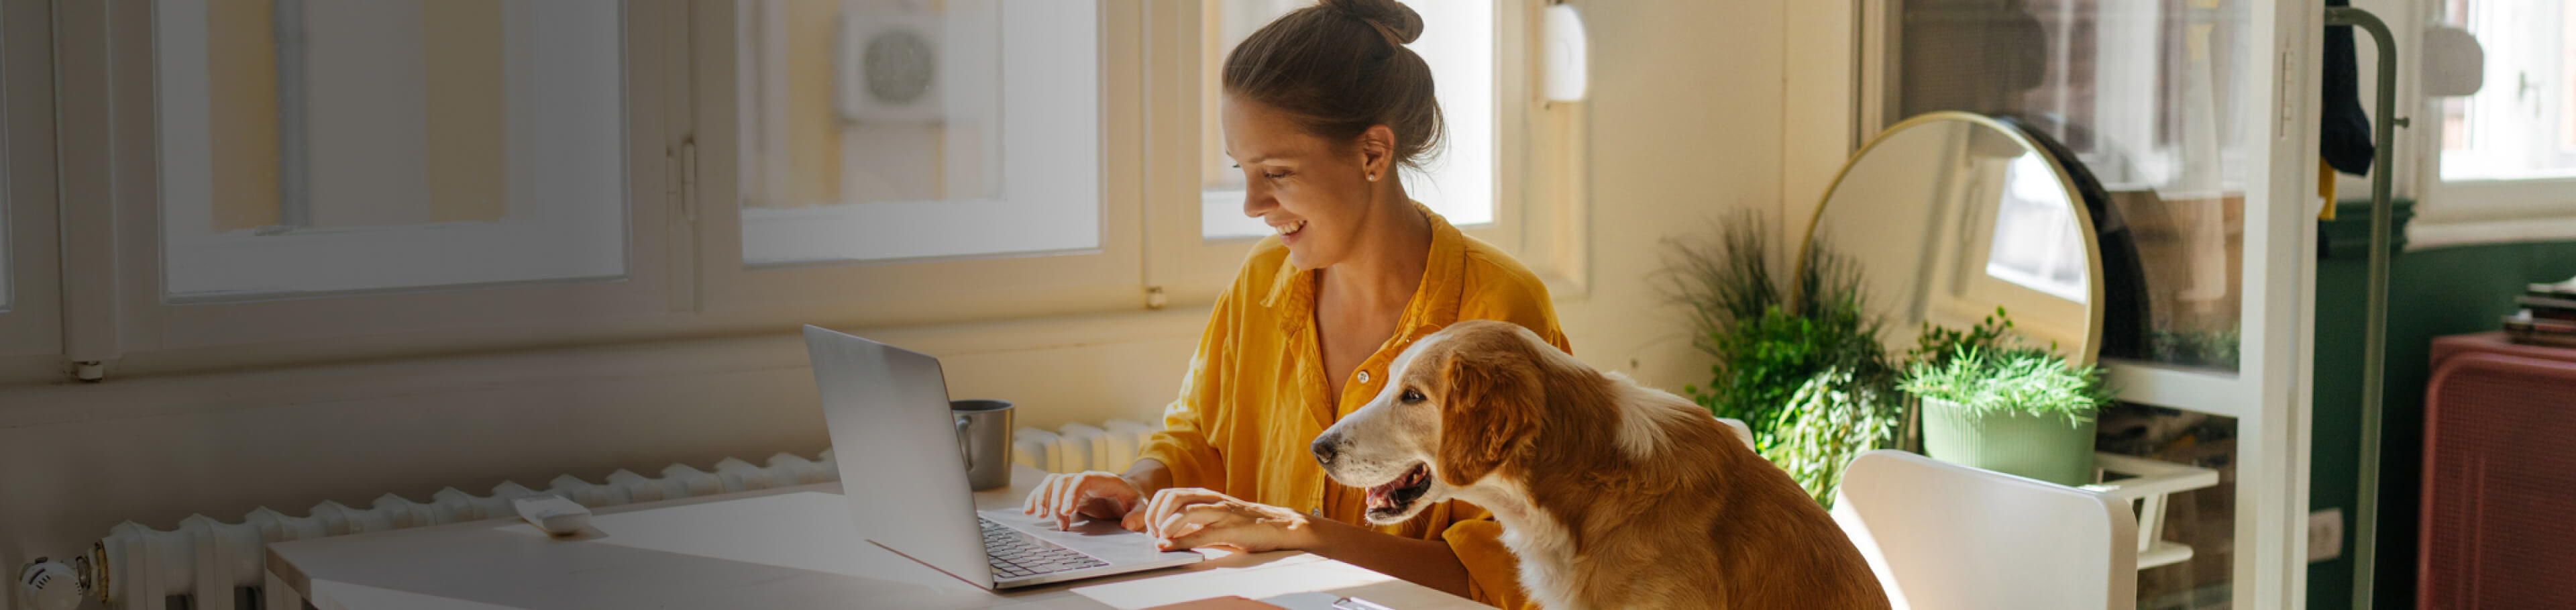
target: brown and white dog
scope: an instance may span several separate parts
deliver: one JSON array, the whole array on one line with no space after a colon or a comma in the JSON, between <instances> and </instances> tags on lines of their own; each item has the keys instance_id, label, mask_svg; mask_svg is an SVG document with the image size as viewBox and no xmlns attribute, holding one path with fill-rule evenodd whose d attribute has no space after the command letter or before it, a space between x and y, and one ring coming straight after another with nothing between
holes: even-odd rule
<instances>
[{"instance_id":1,"label":"brown and white dog","mask_svg":"<svg viewBox=\"0 0 2576 610\"><path fill-rule=\"evenodd\" d=\"M1326 430L1311 448L1334 480L1367 490L1367 520L1381 524L1399 523L1439 500L1462 499L1490 510L1505 530L1503 540L1519 557L1521 585L1549 610L1620 608L1848 609L1890 607L1865 560L1829 516L1782 471L1762 459L1725 426L1686 398L1635 384L1623 375L1593 370L1515 323L1462 321L1409 346L1391 366L1391 381L1371 402Z\"/></svg>"}]
</instances>

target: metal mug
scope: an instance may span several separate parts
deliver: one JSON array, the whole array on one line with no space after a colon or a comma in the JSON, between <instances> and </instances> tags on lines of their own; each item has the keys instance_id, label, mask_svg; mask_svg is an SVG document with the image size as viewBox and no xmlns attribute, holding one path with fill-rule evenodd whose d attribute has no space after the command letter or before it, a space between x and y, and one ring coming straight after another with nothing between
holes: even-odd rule
<instances>
[{"instance_id":1,"label":"metal mug","mask_svg":"<svg viewBox=\"0 0 2576 610\"><path fill-rule=\"evenodd\" d=\"M1010 457L1013 404L1004 400L973 399L951 401L951 410L954 417L959 448L967 470L971 489L979 491L1007 487L1010 483L1011 468Z\"/></svg>"}]
</instances>

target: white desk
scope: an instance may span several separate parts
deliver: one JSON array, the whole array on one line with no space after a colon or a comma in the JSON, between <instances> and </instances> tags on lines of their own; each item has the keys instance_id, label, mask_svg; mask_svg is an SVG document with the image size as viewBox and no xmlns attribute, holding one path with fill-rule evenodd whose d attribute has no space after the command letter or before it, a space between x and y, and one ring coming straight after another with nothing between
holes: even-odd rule
<instances>
[{"instance_id":1,"label":"white desk","mask_svg":"<svg viewBox=\"0 0 2576 610\"><path fill-rule=\"evenodd\" d=\"M1224 595L1258 598L1315 590L1356 596L1396 608L1482 609L1478 603L1319 556L1296 552L1222 556L1191 566L994 593L858 540L836 483L803 486L597 509L592 524L599 533L569 541L549 538L513 518L276 543L266 553L268 607L294 609L298 597L323 610L439 609L736 608L899 608L1130 609ZM978 509L1016 506L1043 473L1020 465L1010 488L975 494Z\"/></svg>"}]
</instances>

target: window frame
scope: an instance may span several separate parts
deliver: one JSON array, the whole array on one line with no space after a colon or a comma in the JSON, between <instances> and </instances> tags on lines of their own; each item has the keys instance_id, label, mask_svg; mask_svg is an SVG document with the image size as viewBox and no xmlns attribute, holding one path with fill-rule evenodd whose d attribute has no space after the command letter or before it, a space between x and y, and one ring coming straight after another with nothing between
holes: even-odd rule
<instances>
[{"instance_id":1,"label":"window frame","mask_svg":"<svg viewBox=\"0 0 2576 610\"><path fill-rule=\"evenodd\" d=\"M18 181L12 189L59 188L60 209L12 206L12 230L59 229L62 241L12 240L16 265L44 267L18 277L32 284L60 270L58 294L20 290L20 300L59 306L60 319L31 324L29 357L6 361L8 379L58 375L70 365L102 364L115 376L200 372L366 358L375 359L783 332L803 323L882 329L1137 313L1171 307L1203 307L1228 285L1252 239L1204 240L1198 236L1197 8L1189 3L1101 0L1101 247L1083 251L761 267L743 265L736 108L735 2L624 3L626 274L613 279L207 299L164 297L156 22L161 0L107 0L54 6L49 30L58 56L12 56L9 65L51 71L61 146L45 155L11 157L59 163L59 183ZM1520 255L1562 301L1587 294L1582 105L1537 100L1534 25L1542 0L1496 0L1498 42L1520 47L1496 56L1498 97L1513 104L1497 110L1496 223L1466 231ZM19 36L8 45L16 49L43 41ZM1156 113L1166 103L1191 112Z\"/></svg>"},{"instance_id":2,"label":"window frame","mask_svg":"<svg viewBox=\"0 0 2576 610\"><path fill-rule=\"evenodd\" d=\"M65 216L67 277L98 277L98 281L66 282L66 357L75 362L121 361L129 354L154 354L135 363L148 368L188 369L235 364L233 356L295 343L290 359L448 351L477 342L559 342L603 334L600 329L668 310L672 285L686 285L685 269L665 263L675 168L667 154L679 132L664 108L679 102L663 89L684 75L671 64L668 47L684 43L676 12L651 4L622 4L625 100L626 274L610 280L432 287L347 294L300 294L225 300L175 299L164 295L159 123L155 29L160 3L204 0L111 0L66 10L60 19L64 40L104 41L64 46L61 98L67 107L96 106L101 111L65 117L65 134L99 136L103 150L66 152L64 201L75 208L91 195L105 200L104 213ZM509 321L494 324L495 312L508 312Z\"/></svg>"},{"instance_id":3,"label":"window frame","mask_svg":"<svg viewBox=\"0 0 2576 610\"><path fill-rule=\"evenodd\" d=\"M2444 98L2424 95L2421 88L2423 64L2420 54L2400 51L2396 97L2413 119L2397 137L2400 145L2391 164L2404 169L2394 180L2400 197L2409 192L2418 196L2414 219L2408 222L2405 248L2409 250L2492 243L2576 239L2576 177L2444 179L2442 172L2443 143L2448 131L2442 119ZM2401 7L2392 34L2400 50L2418 48L2422 29L2445 25L2442 0L2383 0ZM2368 197L2368 178L2340 176L2337 197L2346 201ZM2365 68L2359 76L2365 111L2377 112L2370 98L2376 75ZM2361 66L2369 66L2377 51L2365 36L2355 33ZM2505 86L2491 81L2483 87Z\"/></svg>"},{"instance_id":4,"label":"window frame","mask_svg":"<svg viewBox=\"0 0 2576 610\"><path fill-rule=\"evenodd\" d=\"M52 18L45 3L0 3L0 76L0 162L5 162L6 179L0 179L6 202L0 205L0 230L9 232L0 259L10 297L0 312L0 360L50 356L61 352L60 307L57 220L53 119Z\"/></svg>"},{"instance_id":5,"label":"window frame","mask_svg":"<svg viewBox=\"0 0 2576 610\"><path fill-rule=\"evenodd\" d=\"M738 123L737 4L721 2L696 3L692 8L695 122L693 202L700 281L699 304L708 314L783 314L814 322L859 326L932 324L972 320L1133 310L1145 302L1140 264L1145 252L1141 242L1144 109L1137 30L1141 27L1141 5L1134 0L1103 0L1099 3L1101 75L1101 234L1098 248L1058 252L942 257L865 262L746 268L743 257Z\"/></svg>"}]
</instances>

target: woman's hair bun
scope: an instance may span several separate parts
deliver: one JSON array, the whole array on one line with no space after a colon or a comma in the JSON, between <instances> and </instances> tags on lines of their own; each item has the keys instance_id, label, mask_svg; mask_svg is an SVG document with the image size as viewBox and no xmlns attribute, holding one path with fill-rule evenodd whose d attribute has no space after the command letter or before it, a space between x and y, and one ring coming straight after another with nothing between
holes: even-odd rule
<instances>
[{"instance_id":1,"label":"woman's hair bun","mask_svg":"<svg viewBox=\"0 0 2576 610\"><path fill-rule=\"evenodd\" d=\"M1424 29L1424 22L1416 12L1398 0L1320 0L1319 5L1329 10L1355 18L1370 21L1383 28L1400 44L1410 44L1420 37Z\"/></svg>"}]
</instances>

